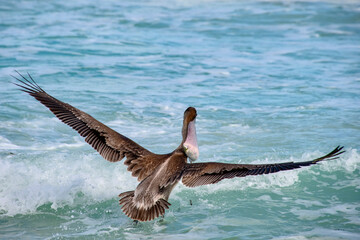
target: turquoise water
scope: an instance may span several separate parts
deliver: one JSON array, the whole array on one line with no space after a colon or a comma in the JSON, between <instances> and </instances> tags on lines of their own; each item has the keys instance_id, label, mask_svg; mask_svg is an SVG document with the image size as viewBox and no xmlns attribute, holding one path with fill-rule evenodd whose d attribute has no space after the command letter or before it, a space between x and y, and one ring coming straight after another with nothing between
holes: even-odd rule
<instances>
[{"instance_id":1,"label":"turquoise water","mask_svg":"<svg viewBox=\"0 0 360 240\"><path fill-rule=\"evenodd\" d=\"M360 28L360 2L354 1L183 1L0 1L0 239L298 239L360 239ZM14 70L31 73L38 83L52 95L85 111L104 123L156 153L170 153L180 142L183 111L190 105L198 109L197 129L201 161L219 161L231 163L265 163L308 160L329 152L337 145L344 145L347 152L339 159L302 169L269 175L226 180L217 184L190 189L179 184L170 197L171 207L163 219L136 225L120 211L117 195L122 192L132 190L138 185L123 164L106 162L70 128L59 121L43 106L11 84Z\"/></svg>"}]
</instances>

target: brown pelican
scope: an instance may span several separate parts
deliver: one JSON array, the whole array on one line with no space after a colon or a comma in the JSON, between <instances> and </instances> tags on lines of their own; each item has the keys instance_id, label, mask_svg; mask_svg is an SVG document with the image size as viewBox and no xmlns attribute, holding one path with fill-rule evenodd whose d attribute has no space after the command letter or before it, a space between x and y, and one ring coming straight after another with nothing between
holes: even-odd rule
<instances>
[{"instance_id":1,"label":"brown pelican","mask_svg":"<svg viewBox=\"0 0 360 240\"><path fill-rule=\"evenodd\" d=\"M78 132L102 157L111 162L117 162L126 157L124 164L128 166L127 170L132 172L132 176L137 177L139 183L135 190L119 194L121 208L126 215L134 220L149 221L164 215L165 211L171 205L168 201L171 191L180 180L185 186L190 187L216 183L224 179L272 173L294 169L315 164L325 159L330 160L335 159L344 152L340 146L336 147L333 151L326 155L309 161L266 164L232 164L213 162L192 163L199 157L195 126L195 122L197 115L196 108L188 107L184 113L182 131L182 140L180 144L173 152L166 154L155 154L103 124L88 114L76 108L53 97L44 91L32 78L28 73L28 79L17 72L21 78L13 77L18 81L16 85L39 101L53 112L55 116Z\"/></svg>"}]
</instances>

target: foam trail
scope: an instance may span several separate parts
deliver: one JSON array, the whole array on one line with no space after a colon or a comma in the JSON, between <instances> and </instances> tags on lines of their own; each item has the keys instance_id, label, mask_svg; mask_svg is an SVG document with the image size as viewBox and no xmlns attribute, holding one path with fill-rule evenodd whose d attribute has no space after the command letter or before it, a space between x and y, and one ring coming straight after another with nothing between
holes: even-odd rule
<instances>
[{"instance_id":1,"label":"foam trail","mask_svg":"<svg viewBox=\"0 0 360 240\"><path fill-rule=\"evenodd\" d=\"M77 199L84 204L116 198L119 193L123 191L134 189L136 184L136 180L130 177L122 163L116 164L110 164L104 161L101 157L90 155L85 155L71 156L51 153L47 156L27 156L22 160L16 159L12 156L1 160L2 167L0 170L0 212L10 216L35 212L39 206L50 203L52 208L56 209L66 205L74 205ZM83 193L83 197L79 198L78 193Z\"/></svg>"}]
</instances>

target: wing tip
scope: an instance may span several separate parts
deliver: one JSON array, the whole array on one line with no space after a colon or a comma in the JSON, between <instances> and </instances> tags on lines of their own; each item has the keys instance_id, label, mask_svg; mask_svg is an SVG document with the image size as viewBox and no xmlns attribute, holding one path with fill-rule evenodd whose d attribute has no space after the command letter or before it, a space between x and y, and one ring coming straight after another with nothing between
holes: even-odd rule
<instances>
[{"instance_id":1,"label":"wing tip","mask_svg":"<svg viewBox=\"0 0 360 240\"><path fill-rule=\"evenodd\" d=\"M30 94L33 93L45 92L34 80L31 75L27 72L28 78L27 78L18 71L17 70L13 70L20 76L15 76L11 74L9 75L14 78L17 82L11 82L15 85L21 88L20 89L20 90Z\"/></svg>"},{"instance_id":2,"label":"wing tip","mask_svg":"<svg viewBox=\"0 0 360 240\"><path fill-rule=\"evenodd\" d=\"M327 154L319 158L313 160L312 163L316 163L325 160L334 160L340 158L340 155L346 152L346 150L344 150L344 146L338 145L334 150Z\"/></svg>"}]
</instances>

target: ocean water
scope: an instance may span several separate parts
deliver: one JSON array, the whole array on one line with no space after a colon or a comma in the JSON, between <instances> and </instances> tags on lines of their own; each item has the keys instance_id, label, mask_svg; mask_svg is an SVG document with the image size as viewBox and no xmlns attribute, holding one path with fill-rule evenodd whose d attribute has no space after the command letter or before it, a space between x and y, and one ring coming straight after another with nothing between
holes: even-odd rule
<instances>
[{"instance_id":1,"label":"ocean water","mask_svg":"<svg viewBox=\"0 0 360 240\"><path fill-rule=\"evenodd\" d=\"M360 1L202 1L198 0L158 1L3 1L0 7L0 239L275 239L280 240L360 239ZM114 129L156 153L168 153L180 144L183 111L190 105L198 109L197 130L201 161L218 161L230 163L266 163L309 160L327 153L338 145L345 145L346 152L339 159L296 170L267 175L225 180L215 185L187 188L179 183L168 200L172 205L163 219L136 224L123 214L118 204L118 193L135 189L137 182L126 169L122 162L112 163L105 161L70 128L59 121L43 106L12 84L15 70L30 74L50 94L83 110Z\"/></svg>"}]
</instances>

